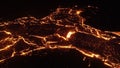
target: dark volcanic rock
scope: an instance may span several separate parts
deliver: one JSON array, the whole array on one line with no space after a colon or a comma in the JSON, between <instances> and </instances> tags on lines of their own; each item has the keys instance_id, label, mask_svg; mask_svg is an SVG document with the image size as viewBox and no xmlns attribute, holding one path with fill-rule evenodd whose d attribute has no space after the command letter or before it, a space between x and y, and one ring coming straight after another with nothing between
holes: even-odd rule
<instances>
[{"instance_id":1,"label":"dark volcanic rock","mask_svg":"<svg viewBox=\"0 0 120 68\"><path fill-rule=\"evenodd\" d=\"M120 67L120 51L119 53L120 47L120 36L116 35L109 31L103 31L95 28L88 25L84 24L85 20L84 18L80 16L80 14L81 10L74 9L68 8L58 8L56 11L45 17L41 19L37 19L34 17L25 17L19 18L13 21L3 22L1 22L0 27L0 63L1 68L28 68L30 67L35 68L39 68L43 67L56 68L60 67L61 68L79 68L83 66L83 68L107 68L107 66L112 68L115 67L117 68Z\"/></svg>"}]
</instances>

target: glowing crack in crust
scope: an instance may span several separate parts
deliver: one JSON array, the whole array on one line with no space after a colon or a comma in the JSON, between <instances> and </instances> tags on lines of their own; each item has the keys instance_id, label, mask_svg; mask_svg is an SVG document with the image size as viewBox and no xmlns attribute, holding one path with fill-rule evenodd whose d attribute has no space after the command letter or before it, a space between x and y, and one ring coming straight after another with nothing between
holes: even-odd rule
<instances>
[{"instance_id":1,"label":"glowing crack in crust","mask_svg":"<svg viewBox=\"0 0 120 68\"><path fill-rule=\"evenodd\" d=\"M16 56L30 56L30 54L34 51L39 51L44 49L48 49L48 48L52 50L53 49L72 49L76 50L80 53L87 57L94 58L101 60L104 64L112 68L116 68L120 67L120 38L119 34L113 33L115 32L106 31L102 31L98 29L92 27L88 25L84 24L85 19L84 18L80 16L81 10L77 10L69 8L58 8L56 11L45 17L41 19L37 19L34 17L25 17L19 18L13 21L3 22L0 23L0 63L5 62L5 60L9 59ZM85 60L85 58L82 59ZM90 65L91 64L87 65L90 66ZM7 52L7 56L6 54Z\"/></svg>"}]
</instances>

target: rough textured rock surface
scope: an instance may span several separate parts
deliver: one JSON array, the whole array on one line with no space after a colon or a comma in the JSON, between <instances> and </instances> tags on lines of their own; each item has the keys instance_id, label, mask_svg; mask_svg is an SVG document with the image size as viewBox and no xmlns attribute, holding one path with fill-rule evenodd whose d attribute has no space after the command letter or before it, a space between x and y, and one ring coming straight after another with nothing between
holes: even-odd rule
<instances>
[{"instance_id":1,"label":"rough textured rock surface","mask_svg":"<svg viewBox=\"0 0 120 68\"><path fill-rule=\"evenodd\" d=\"M1 68L14 68L12 67L19 68L16 66L16 61L18 64L18 66L25 67L25 65L22 66L22 63L27 63L26 68L32 66L28 63L31 62L40 62L41 60L41 65L46 65L44 61L42 60L46 59L48 60L47 64L50 64L50 67L54 68L54 67L63 65L64 67L62 68L69 68L73 67L82 65L86 68L89 67L94 68L98 67L92 66L98 63L99 65L101 64L104 66L99 68L107 68L106 66L113 68L117 68L120 67L120 36L112 32L108 31L103 31L90 26L84 23L85 19L81 16L80 17L81 10L68 8L58 8L56 11L45 17L41 19L37 19L34 17L24 17L13 20L15 21L0 22L0 64ZM37 59L31 60L29 59L32 57L38 58ZM55 60L58 60L60 65L54 64L58 61ZM48 55L52 57L46 58L44 57L48 56ZM40 64L35 64L36 68ZM82 59L82 62L80 59L79 61L75 58ZM86 62L89 62L86 67L85 62L86 64ZM63 61L59 60L59 59L61 57ZM64 60L67 60L66 65ZM72 63L76 63L73 66ZM59 58L55 58L56 57L60 56L59 57ZM25 61L21 61L21 59L23 60ZM53 62L53 63L50 62L54 61ZM72 59L69 58L71 57Z\"/></svg>"}]
</instances>

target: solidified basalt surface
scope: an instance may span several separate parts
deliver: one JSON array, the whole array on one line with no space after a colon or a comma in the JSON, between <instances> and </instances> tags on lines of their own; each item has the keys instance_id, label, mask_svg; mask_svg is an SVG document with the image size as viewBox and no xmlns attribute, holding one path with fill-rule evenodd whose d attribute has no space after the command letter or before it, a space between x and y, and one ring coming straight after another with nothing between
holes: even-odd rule
<instances>
[{"instance_id":1,"label":"solidified basalt surface","mask_svg":"<svg viewBox=\"0 0 120 68\"><path fill-rule=\"evenodd\" d=\"M80 15L82 11L77 9L65 8L57 8L56 11L45 17L41 19L38 19L34 17L24 17L16 19L13 21L1 22L0 25L0 64L1 68L13 68L17 63L20 67L19 63L20 65L22 61L19 59L23 59L23 63L29 63L26 65L32 64L30 63L34 60L30 60L31 57L35 57L36 58L41 62L40 65L43 61L43 65L45 65L43 59L44 61L45 57L48 61L51 61L48 64L54 60L52 66L53 64L58 65L54 63L58 61L55 60L60 60L58 59L62 57L62 58L62 59L64 63L65 58L68 60L65 61L67 61L66 64L62 64L62 62L61 60L59 64L65 66L64 68L68 67L69 68L77 66L81 67L80 66L82 65L86 67L96 68L98 66L92 66L98 64L99 66L103 66L102 65L104 66L99 68L106 68L106 66L113 68L119 68L120 66L120 51L119 53L120 47L120 36L112 32L108 31L103 31L90 26L85 24L85 19ZM72 62L77 64L72 66ZM76 60L76 58L79 59L80 57L80 60ZM47 55L50 58L46 58ZM67 56L68 58L72 58L71 59L67 59ZM76 57L73 57L73 53L74 55ZM65 57L63 57L61 56L63 56L65 55ZM70 61L71 63L67 62ZM72 54L71 55L71 56L68 55ZM40 59L38 58L39 56L40 58ZM54 57L54 59L51 58ZM26 61L24 61L25 58ZM38 64L39 63L35 64L38 65ZM86 63L87 65L87 66L85 65ZM81 59L82 57L82 61Z\"/></svg>"}]
</instances>

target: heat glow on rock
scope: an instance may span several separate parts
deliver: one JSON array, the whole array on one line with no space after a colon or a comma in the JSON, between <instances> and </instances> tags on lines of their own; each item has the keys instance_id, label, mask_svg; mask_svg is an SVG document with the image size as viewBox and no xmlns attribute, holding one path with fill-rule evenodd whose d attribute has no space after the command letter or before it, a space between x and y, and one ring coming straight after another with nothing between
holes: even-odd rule
<instances>
[{"instance_id":1,"label":"heat glow on rock","mask_svg":"<svg viewBox=\"0 0 120 68\"><path fill-rule=\"evenodd\" d=\"M20 56L31 56L31 54L35 51L40 51L46 49L54 50L55 49L73 49L84 55L83 61L84 61L86 57L93 58L101 60L104 64L112 68L119 68L120 66L120 34L115 32L107 31L103 31L90 26L84 23L85 20L80 14L84 11L75 9L67 8L57 8L56 11L43 18L39 19L38 19L34 17L26 17L18 18L12 21L2 22L0 22L0 63L4 63L7 60L13 57Z\"/></svg>"}]
</instances>

